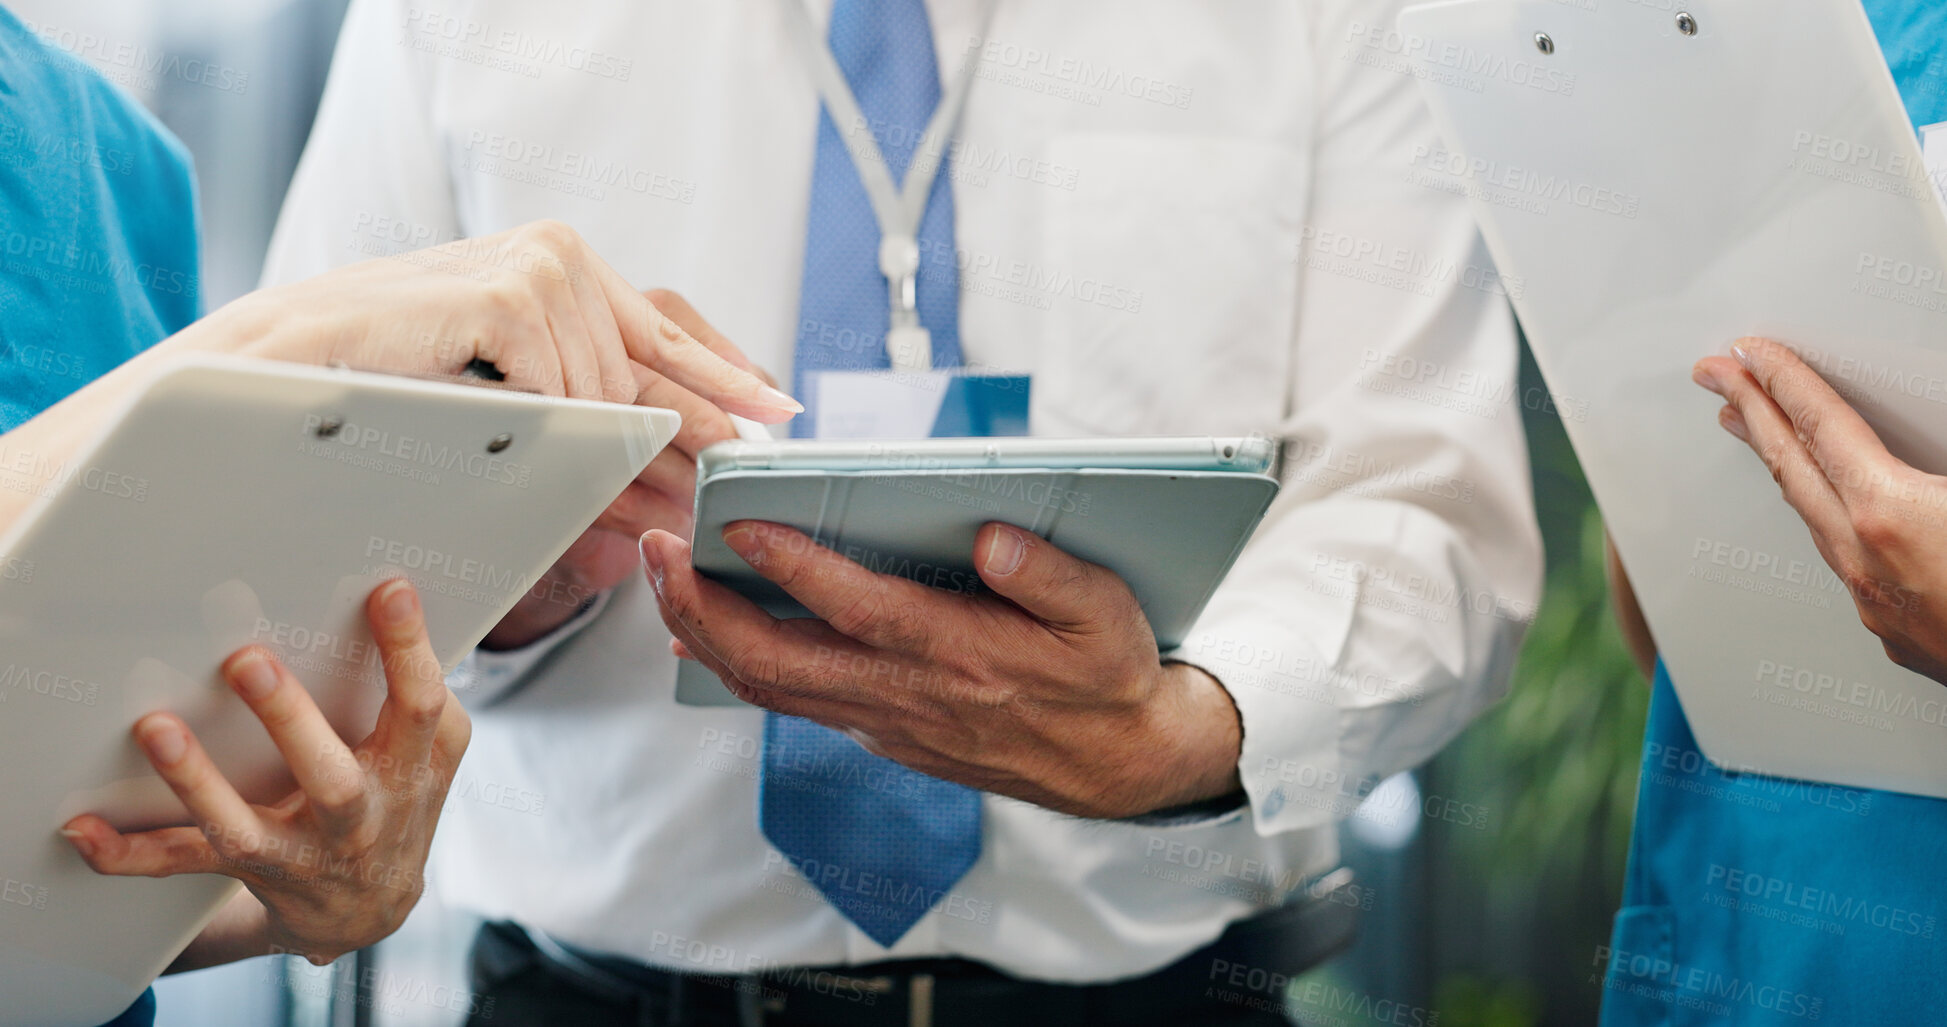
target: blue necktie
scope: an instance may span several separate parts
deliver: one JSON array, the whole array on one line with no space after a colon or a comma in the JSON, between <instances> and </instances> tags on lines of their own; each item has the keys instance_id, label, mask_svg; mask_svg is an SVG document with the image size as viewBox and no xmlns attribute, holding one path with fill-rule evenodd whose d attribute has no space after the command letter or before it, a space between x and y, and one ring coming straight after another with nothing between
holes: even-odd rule
<instances>
[{"instance_id":1,"label":"blue necktie","mask_svg":"<svg viewBox=\"0 0 1947 1027\"><path fill-rule=\"evenodd\" d=\"M760 791L760 825L765 835L839 911L880 945L890 947L946 895L978 858L981 844L981 798L977 791L932 778L868 753L849 737L806 720L770 714L766 719L764 768ZM806 384L812 372L889 367L884 344L889 327L887 283L878 266L880 232L864 188L829 113L821 114L809 217L795 364L795 393L808 408L793 421L794 435L810 435L816 419L816 390ZM829 42L896 180L900 182L942 93L930 29L922 0L835 0ZM917 284L920 321L931 333L935 366L960 364L952 198L944 166L932 188L919 235L922 258Z\"/></svg>"}]
</instances>

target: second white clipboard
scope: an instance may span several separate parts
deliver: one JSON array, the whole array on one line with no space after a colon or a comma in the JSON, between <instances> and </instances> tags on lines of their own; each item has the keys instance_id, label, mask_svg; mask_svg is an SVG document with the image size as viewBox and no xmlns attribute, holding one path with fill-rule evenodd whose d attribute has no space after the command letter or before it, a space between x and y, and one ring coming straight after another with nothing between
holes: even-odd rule
<instances>
[{"instance_id":1,"label":"second white clipboard","mask_svg":"<svg viewBox=\"0 0 1947 1027\"><path fill-rule=\"evenodd\" d=\"M1468 195L1629 573L1704 755L1725 768L1947 798L1947 687L1894 666L1858 618L1848 585L1831 572L1756 456L1716 426L1717 399L1690 382L1691 364L1749 334L1775 338L1798 349L1869 419L1896 454L1929 472L1947 468L1947 227L1901 101L1862 8L1833 0L1710 0L1689 7L1612 2L1593 9L1545 0L1454 0L1407 9L1395 40L1421 82L1449 149L1421 148L1403 173L1424 186Z\"/></svg>"}]
</instances>

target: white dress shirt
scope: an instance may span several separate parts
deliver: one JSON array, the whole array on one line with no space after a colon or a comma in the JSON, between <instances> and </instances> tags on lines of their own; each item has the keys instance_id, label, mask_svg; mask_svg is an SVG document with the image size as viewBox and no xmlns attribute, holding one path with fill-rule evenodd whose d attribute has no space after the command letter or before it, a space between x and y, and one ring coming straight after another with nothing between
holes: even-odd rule
<instances>
[{"instance_id":1,"label":"white dress shirt","mask_svg":"<svg viewBox=\"0 0 1947 1027\"><path fill-rule=\"evenodd\" d=\"M1400 0L1076 0L1004 3L982 39L974 0L928 0L943 76L980 60L953 163L963 348L970 364L1033 372L1032 429L1039 435L1268 434L1288 441L1283 492L1181 652L1224 682L1242 715L1247 812L1173 827L1083 821L990 795L981 858L948 897L889 951L850 925L767 844L757 825L760 711L679 706L672 699L675 665L649 589L634 580L536 651L478 661L475 738L450 802L433 869L447 898L581 946L679 970L713 972L955 954L1041 980L1099 982L1167 965L1336 864L1336 827L1378 779L1426 760L1500 694L1539 588L1540 555L1518 407L1513 320L1449 167L1391 29ZM353 261L553 217L574 226L633 283L678 289L755 359L789 381L819 101L774 0L587 0L354 0L315 128L272 245L266 280L284 282ZM1442 800L1437 809L1364 810L1359 816L1473 816Z\"/></svg>"}]
</instances>

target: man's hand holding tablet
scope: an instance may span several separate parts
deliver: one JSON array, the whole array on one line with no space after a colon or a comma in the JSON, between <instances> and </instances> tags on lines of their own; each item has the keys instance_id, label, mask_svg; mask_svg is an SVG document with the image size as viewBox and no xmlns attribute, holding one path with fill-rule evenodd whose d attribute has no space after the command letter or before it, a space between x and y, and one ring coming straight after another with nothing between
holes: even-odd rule
<instances>
[{"instance_id":1,"label":"man's hand holding tablet","mask_svg":"<svg viewBox=\"0 0 1947 1027\"><path fill-rule=\"evenodd\" d=\"M983 528L975 544L975 568L992 595L959 595L892 575L876 574L783 525L746 521L730 525L723 538L739 556L821 619L777 619L728 588L695 573L686 542L662 530L645 535L641 550L677 655L704 663L743 701L846 731L866 749L930 775L1087 818L1129 817L1217 798L1238 790L1242 729L1236 708L1221 683L1193 666L1159 660L1155 637L1129 587L1111 571L1062 552L1030 532L996 522Z\"/></svg>"}]
</instances>

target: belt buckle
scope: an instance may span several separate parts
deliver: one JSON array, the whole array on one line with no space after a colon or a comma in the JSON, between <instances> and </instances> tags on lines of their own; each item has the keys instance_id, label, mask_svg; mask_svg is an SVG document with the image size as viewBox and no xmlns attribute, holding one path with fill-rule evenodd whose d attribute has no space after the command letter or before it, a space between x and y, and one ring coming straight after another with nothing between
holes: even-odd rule
<instances>
[{"instance_id":1,"label":"belt buckle","mask_svg":"<svg viewBox=\"0 0 1947 1027\"><path fill-rule=\"evenodd\" d=\"M935 990L935 979L932 974L918 973L911 976L908 980L908 1027L932 1027Z\"/></svg>"}]
</instances>

